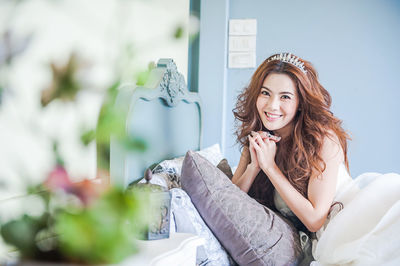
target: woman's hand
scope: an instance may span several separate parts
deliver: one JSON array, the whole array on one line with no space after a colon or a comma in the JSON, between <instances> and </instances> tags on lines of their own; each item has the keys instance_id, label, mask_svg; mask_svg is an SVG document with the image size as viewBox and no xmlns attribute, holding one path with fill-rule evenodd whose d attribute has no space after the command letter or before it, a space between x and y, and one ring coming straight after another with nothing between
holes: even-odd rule
<instances>
[{"instance_id":1,"label":"woman's hand","mask_svg":"<svg viewBox=\"0 0 400 266\"><path fill-rule=\"evenodd\" d=\"M250 139L251 137L249 134L249 144L250 162L249 167L253 168L255 170L259 171L260 169L259 163L258 163L256 151L253 144Z\"/></svg>"},{"instance_id":2,"label":"woman's hand","mask_svg":"<svg viewBox=\"0 0 400 266\"><path fill-rule=\"evenodd\" d=\"M276 166L275 161L276 149L277 151L276 143L281 139L273 136L268 136L266 132L262 132L251 132L251 137L249 134L250 151L252 162L254 157L258 165L264 172L269 171L266 169L270 169Z\"/></svg>"},{"instance_id":3,"label":"woman's hand","mask_svg":"<svg viewBox=\"0 0 400 266\"><path fill-rule=\"evenodd\" d=\"M275 142L275 143L280 141L281 139L281 137L273 135L268 132L264 131L259 131L256 133L259 133L261 137L263 140L263 141L268 138L269 139ZM254 132L253 130L252 132Z\"/></svg>"}]
</instances>

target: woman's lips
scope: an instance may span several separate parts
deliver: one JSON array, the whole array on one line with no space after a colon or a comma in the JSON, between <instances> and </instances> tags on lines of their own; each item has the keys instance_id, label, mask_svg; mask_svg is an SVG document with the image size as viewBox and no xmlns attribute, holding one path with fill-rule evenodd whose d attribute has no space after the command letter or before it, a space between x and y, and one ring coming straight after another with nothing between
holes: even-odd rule
<instances>
[{"instance_id":1,"label":"woman's lips","mask_svg":"<svg viewBox=\"0 0 400 266\"><path fill-rule=\"evenodd\" d=\"M268 121L274 121L280 118L282 115L274 114L268 112L264 112Z\"/></svg>"}]
</instances>

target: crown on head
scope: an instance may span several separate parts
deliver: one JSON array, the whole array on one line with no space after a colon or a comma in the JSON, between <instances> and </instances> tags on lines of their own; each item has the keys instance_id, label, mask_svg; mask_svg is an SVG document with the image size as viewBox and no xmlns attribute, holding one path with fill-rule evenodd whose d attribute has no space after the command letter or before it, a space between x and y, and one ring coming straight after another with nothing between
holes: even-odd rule
<instances>
[{"instance_id":1,"label":"crown on head","mask_svg":"<svg viewBox=\"0 0 400 266\"><path fill-rule=\"evenodd\" d=\"M307 71L304 66L304 62L302 62L299 58L294 55L293 55L290 53L280 53L269 58L267 62L278 60L282 62L289 63L293 65L299 69L305 74L307 73Z\"/></svg>"}]
</instances>

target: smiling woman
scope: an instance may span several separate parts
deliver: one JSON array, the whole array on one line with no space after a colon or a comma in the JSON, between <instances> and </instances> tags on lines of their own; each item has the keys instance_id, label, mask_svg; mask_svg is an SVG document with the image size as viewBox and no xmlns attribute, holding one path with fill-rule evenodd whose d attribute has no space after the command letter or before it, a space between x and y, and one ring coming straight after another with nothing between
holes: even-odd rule
<instances>
[{"instance_id":1,"label":"smiling woman","mask_svg":"<svg viewBox=\"0 0 400 266\"><path fill-rule=\"evenodd\" d=\"M330 112L331 96L319 82L316 71L310 63L291 54L285 53L271 56L260 65L254 74L249 85L239 97L234 113L236 119L241 122L237 130L237 137L243 148L239 164L232 180L239 188L271 210L279 212L284 216L298 229L303 251L303 263L310 263L313 258L322 263L339 264L357 261L375 265L382 261L399 259L390 256L391 252L385 247L376 247L371 231L381 240L387 233L378 234L384 220L389 219L390 223L385 223L384 229L395 232L400 231L400 226L396 222L400 215L398 208L400 185L400 178L397 174L359 176L354 183L348 173L347 146L348 136L341 125L341 121ZM353 222L353 215L358 208L363 219L375 218L366 227ZM372 197L383 206L383 211L360 208L364 201L372 205ZM353 243L350 250L360 250L374 254L371 258L356 252L340 252L344 243ZM344 205L346 205L336 220L337 208ZM359 184L364 184L367 188L360 192ZM357 236L353 235L349 237L348 232L357 231ZM395 246L400 247L398 240ZM382 196L376 198L376 193ZM358 242L359 237L364 240Z\"/></svg>"},{"instance_id":2,"label":"smiling woman","mask_svg":"<svg viewBox=\"0 0 400 266\"><path fill-rule=\"evenodd\" d=\"M293 81L287 74L276 74L274 73L267 76L262 85L260 94L256 103L258 113L263 123L268 130L276 132L279 136L284 137L288 136L292 130L294 124L293 119L297 113L299 102L295 83Z\"/></svg>"}]
</instances>

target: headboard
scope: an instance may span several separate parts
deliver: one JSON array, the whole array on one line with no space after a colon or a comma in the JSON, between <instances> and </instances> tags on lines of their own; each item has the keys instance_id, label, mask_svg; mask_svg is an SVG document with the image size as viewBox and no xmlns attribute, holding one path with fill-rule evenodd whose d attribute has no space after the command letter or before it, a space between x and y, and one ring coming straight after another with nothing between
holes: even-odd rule
<instances>
[{"instance_id":1,"label":"headboard","mask_svg":"<svg viewBox=\"0 0 400 266\"><path fill-rule=\"evenodd\" d=\"M177 67L172 59L160 59L156 68L151 71L148 80L144 86L124 85L120 87L115 104L126 111L126 132L128 136L143 139L147 147L145 152L127 151L111 137L110 148L110 183L126 187L131 183L141 178L146 168L163 160L185 155L188 149L197 150L201 149L201 132L202 128L201 111L201 104L197 93L189 92L185 83L183 75L177 71Z\"/></svg>"}]
</instances>

